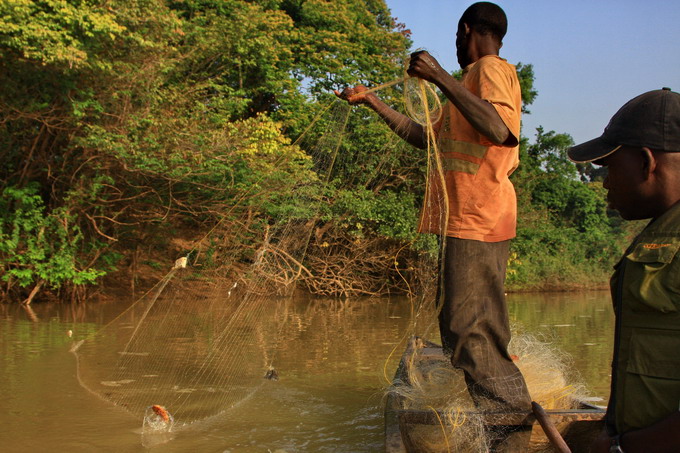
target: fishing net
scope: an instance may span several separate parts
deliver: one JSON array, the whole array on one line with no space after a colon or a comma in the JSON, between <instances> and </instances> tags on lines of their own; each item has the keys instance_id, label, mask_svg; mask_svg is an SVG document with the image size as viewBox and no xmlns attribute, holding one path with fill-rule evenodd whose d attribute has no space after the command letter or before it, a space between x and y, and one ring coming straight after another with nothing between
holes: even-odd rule
<instances>
[{"instance_id":1,"label":"fishing net","mask_svg":"<svg viewBox=\"0 0 680 453\"><path fill-rule=\"evenodd\" d=\"M77 346L79 379L92 392L135 414L144 414L148 407L158 404L165 406L174 419L187 423L213 416L245 399L264 382L263 377L268 367L266 352L273 347L266 340L274 336L263 333L262 329L276 329L276 310L269 310L254 297L237 297L235 289L216 286L207 296L202 294L203 285L198 286L185 269L175 269L153 290L96 335ZM171 423L160 427L171 428Z\"/></svg>"},{"instance_id":2,"label":"fishing net","mask_svg":"<svg viewBox=\"0 0 680 453\"><path fill-rule=\"evenodd\" d=\"M217 224L206 237L198 240L142 298L94 335L76 343L72 349L77 359L78 381L90 392L142 420L142 442L146 447L169 441L175 431L213 418L244 403L261 388L280 378L276 366L282 331L289 319L289 301L296 287L303 285L320 294L343 296L370 293L363 285L345 277L353 272L362 273L371 284L384 280L385 263L363 255L359 239L345 240L344 249L331 251L318 226L324 215L318 195L326 187L337 190L338 181L333 172L338 159L348 159L341 151L352 109L344 101L334 100L320 111L294 144L312 157L315 179L306 183L316 190L301 184L282 196L292 197L308 211L301 219L265 225L259 243L246 262L232 258L225 232ZM448 363L440 361L432 368L409 367L409 385L391 388L401 394L404 408L444 408L444 418L424 432L413 431L412 438L433 451L482 451L489 446L488 431L480 419L463 412L473 406L461 377ZM424 201L430 213L425 230L446 232L448 207L440 157L432 126L439 121L442 109L438 93L424 80L406 78L375 88L394 90L391 97L404 99L403 109L426 130L427 148L422 162L426 168ZM388 256L390 271L412 303L410 323L392 354L400 354L411 334L437 338L435 295L444 243L439 246L391 250ZM533 397L552 409L572 400L578 389L567 385L561 368L551 351L535 347L535 342L515 339L513 345ZM380 188L380 161L370 187ZM410 268L400 267L400 256L409 253ZM204 251L206 244L221 252L208 256ZM384 157L399 139L394 136L394 142L385 143ZM385 369L385 385L392 381L391 370ZM222 261L220 266L206 266L207 262ZM331 259L319 259L327 249ZM242 194L242 200L251 196L247 191Z\"/></svg>"},{"instance_id":3,"label":"fishing net","mask_svg":"<svg viewBox=\"0 0 680 453\"><path fill-rule=\"evenodd\" d=\"M483 452L492 451L495 442L505 441L508 433L519 430L517 426L509 426L505 407L487 408L483 411L476 409L467 390L462 370L454 369L442 355L430 356L432 349L421 349L415 347L403 370L403 380L395 383L390 391L396 394L402 409L409 411L409 416L401 421L402 436L410 452ZM514 335L508 349L524 377L532 399L547 409L574 409L578 407L585 393L584 387L570 365L570 358L548 343L526 334ZM538 432L527 434L533 437L529 448L525 442L520 450L534 452L553 451L547 438Z\"/></svg>"},{"instance_id":4,"label":"fishing net","mask_svg":"<svg viewBox=\"0 0 680 453\"><path fill-rule=\"evenodd\" d=\"M74 344L72 351L76 355L78 381L90 392L142 420L145 446L170 440L167 434L219 415L242 404L263 386L279 377L275 365L281 332L287 320L288 299L301 282L312 288L315 282L323 281L331 294L361 294L362 287L341 280L347 269L331 269L327 263L305 262L321 216L320 201L310 193L324 193L317 188L333 184L333 171L342 143L351 109L344 101L334 100L321 110L294 145L312 157L316 179L306 184L316 185L314 192L300 185L284 196L294 197L311 212L302 220L292 220L265 226L260 246L250 254L249 263L230 259L228 246L223 248L220 256L206 256L202 248L207 242L213 246L225 238L219 224L171 267L158 283L127 310L95 334ZM423 82L405 78L399 91L408 99L406 109L431 131L432 120L442 108L434 90ZM436 253L422 251L424 265L415 269L399 269L398 256L392 257L395 272L407 292L433 285L436 280ZM413 327L423 325L430 329L434 320L422 318L419 304L414 302ZM356 254L349 261L369 270L372 262L362 259L358 248L346 252ZM426 163L434 175L438 164L432 139ZM221 266L203 266L209 260L223 259ZM315 242L314 247L323 248L324 244ZM420 299L432 302L433 296ZM441 222L447 217L443 208Z\"/></svg>"}]
</instances>

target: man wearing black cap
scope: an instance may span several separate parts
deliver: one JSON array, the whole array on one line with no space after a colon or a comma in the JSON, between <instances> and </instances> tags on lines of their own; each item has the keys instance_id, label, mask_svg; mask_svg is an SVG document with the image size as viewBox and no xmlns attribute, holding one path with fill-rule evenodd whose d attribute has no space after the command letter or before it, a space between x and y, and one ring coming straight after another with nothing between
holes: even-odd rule
<instances>
[{"instance_id":1,"label":"man wearing black cap","mask_svg":"<svg viewBox=\"0 0 680 453\"><path fill-rule=\"evenodd\" d=\"M608 191L607 198L610 207L617 210L625 220L652 219L642 232L637 236L615 268L611 286L616 318L614 356L612 364L611 394L606 417L607 430L593 446L592 452L680 452L680 127L680 94L666 88L642 94L626 103L612 118L601 137L571 148L567 155L576 163L589 162L608 167L608 174L603 184Z\"/></svg>"}]
</instances>

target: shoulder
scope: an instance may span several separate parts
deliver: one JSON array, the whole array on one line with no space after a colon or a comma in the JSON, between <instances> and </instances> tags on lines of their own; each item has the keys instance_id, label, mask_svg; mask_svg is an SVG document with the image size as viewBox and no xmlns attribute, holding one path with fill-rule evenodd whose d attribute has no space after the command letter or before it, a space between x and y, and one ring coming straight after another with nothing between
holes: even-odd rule
<instances>
[{"instance_id":1,"label":"shoulder","mask_svg":"<svg viewBox=\"0 0 680 453\"><path fill-rule=\"evenodd\" d=\"M650 235L664 235L679 236L680 230L680 202L674 205L658 218L648 224L642 232L641 236L649 234Z\"/></svg>"},{"instance_id":2,"label":"shoulder","mask_svg":"<svg viewBox=\"0 0 680 453\"><path fill-rule=\"evenodd\" d=\"M502 76L517 79L516 69L515 66L509 63L504 59L496 55L488 55L481 58L476 62L474 64L470 71L471 72L476 72L481 75L494 76Z\"/></svg>"}]
</instances>

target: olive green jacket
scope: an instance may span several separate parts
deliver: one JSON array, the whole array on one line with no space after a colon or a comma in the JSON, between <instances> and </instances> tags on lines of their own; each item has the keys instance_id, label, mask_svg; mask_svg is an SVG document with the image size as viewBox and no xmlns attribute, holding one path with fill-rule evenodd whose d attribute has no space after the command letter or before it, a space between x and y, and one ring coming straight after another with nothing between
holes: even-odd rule
<instances>
[{"instance_id":1,"label":"olive green jacket","mask_svg":"<svg viewBox=\"0 0 680 453\"><path fill-rule=\"evenodd\" d=\"M616 313L616 334L612 379L612 398L608 412L609 423L614 422L617 433L648 426L679 410L680 398L680 202L647 226L633 242L617 266L611 281L612 294Z\"/></svg>"}]
</instances>

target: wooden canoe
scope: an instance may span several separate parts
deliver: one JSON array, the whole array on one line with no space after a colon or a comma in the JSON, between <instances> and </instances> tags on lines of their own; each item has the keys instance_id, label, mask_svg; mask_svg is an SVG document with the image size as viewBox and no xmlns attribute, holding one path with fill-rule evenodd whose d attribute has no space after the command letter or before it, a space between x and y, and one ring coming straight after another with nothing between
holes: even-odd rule
<instances>
[{"instance_id":1,"label":"wooden canoe","mask_svg":"<svg viewBox=\"0 0 680 453\"><path fill-rule=\"evenodd\" d=\"M416 429L430 429L433 436L442 435L442 424L446 418L442 410L426 410L404 409L404 397L393 391L389 391L386 398L385 415L385 453L401 453L448 452L450 447L445 447L443 442L437 447L419 445L417 440L411 434ZM578 409L564 410L547 410L549 417L573 452L588 451L591 443L603 428L604 408L580 402ZM525 441L520 449L511 447L512 442L502 443L493 450L506 453L540 451L550 451L546 446L549 442L531 411L523 412L486 413L471 411L466 413L469 418L481 417L486 428L502 427L526 433L525 439L530 438L528 448ZM439 345L414 337L410 341L396 371L394 381L395 385L409 385L409 377L406 369L411 363L417 367L427 361L435 361L448 362ZM412 360L416 353L416 361Z\"/></svg>"}]
</instances>

